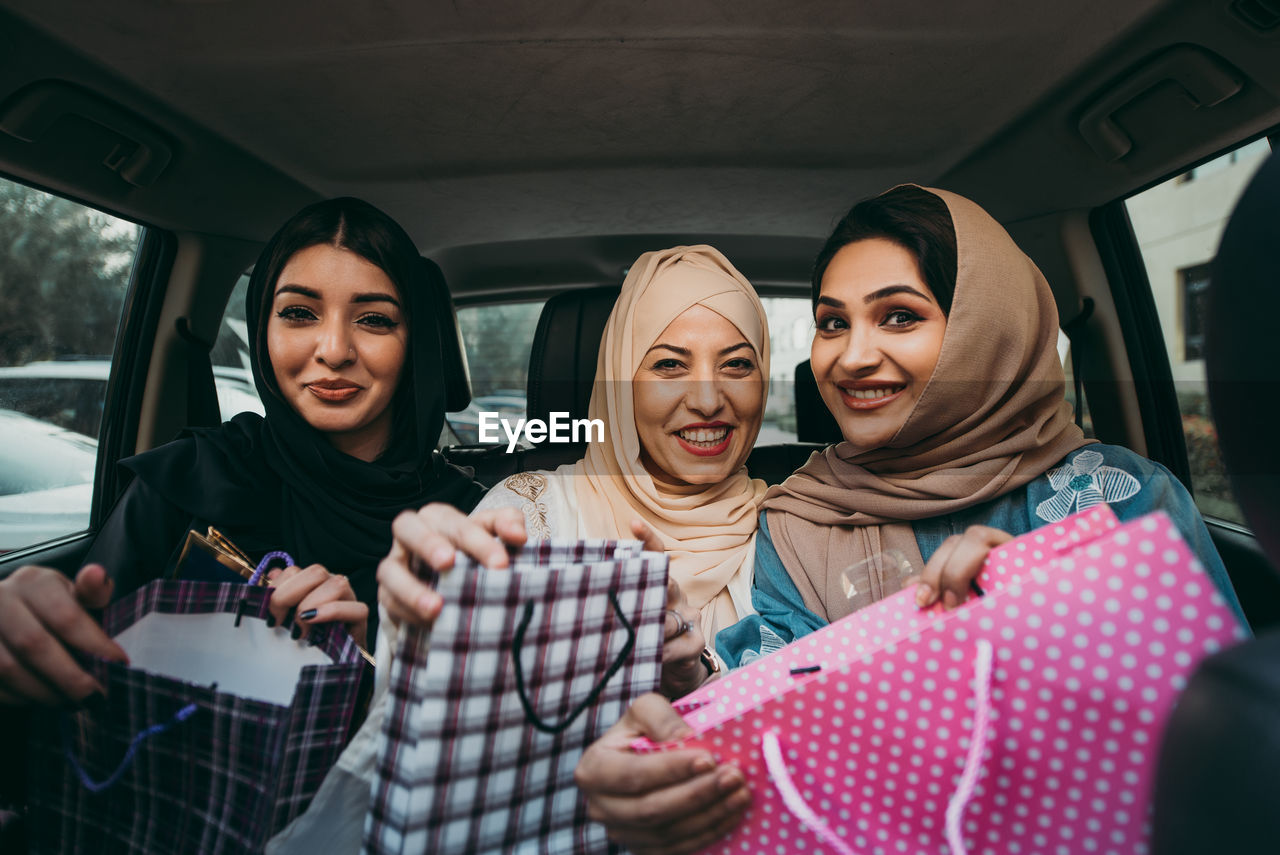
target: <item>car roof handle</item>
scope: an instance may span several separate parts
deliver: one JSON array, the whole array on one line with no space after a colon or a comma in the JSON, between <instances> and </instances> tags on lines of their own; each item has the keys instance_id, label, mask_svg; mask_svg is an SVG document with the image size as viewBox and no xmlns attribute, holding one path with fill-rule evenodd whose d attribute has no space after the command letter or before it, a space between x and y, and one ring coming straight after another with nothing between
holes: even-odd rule
<instances>
[{"instance_id":1,"label":"car roof handle","mask_svg":"<svg viewBox=\"0 0 1280 855\"><path fill-rule=\"evenodd\" d=\"M1112 82L1104 89L1104 93L1087 107L1080 118L1078 128L1081 135L1099 157L1109 162L1120 160L1130 152L1133 146L1133 139L1116 121L1115 116L1121 109L1134 102L1159 85L1169 81L1177 84L1186 94L1195 109L1211 107L1231 98L1243 88L1242 76L1224 60L1209 51L1190 45L1178 45L1162 53Z\"/></svg>"},{"instance_id":2,"label":"car roof handle","mask_svg":"<svg viewBox=\"0 0 1280 855\"><path fill-rule=\"evenodd\" d=\"M166 169L173 158L173 145L162 132L127 109L82 87L61 81L43 80L26 86L0 106L0 131L27 142L36 142L45 136L58 121L69 116L80 117L103 127L123 138L103 161L104 165L130 184L141 187L152 185Z\"/></svg>"}]
</instances>

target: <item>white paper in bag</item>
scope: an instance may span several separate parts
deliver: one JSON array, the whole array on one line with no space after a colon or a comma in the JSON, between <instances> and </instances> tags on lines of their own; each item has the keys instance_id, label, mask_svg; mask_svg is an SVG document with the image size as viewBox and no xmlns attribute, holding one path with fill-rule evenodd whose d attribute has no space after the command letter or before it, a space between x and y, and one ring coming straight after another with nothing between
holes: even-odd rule
<instances>
[{"instance_id":1,"label":"white paper in bag","mask_svg":"<svg viewBox=\"0 0 1280 855\"><path fill-rule=\"evenodd\" d=\"M169 614L152 612L122 632L114 639L128 654L132 666L147 672L201 685L217 684L220 691L284 706L291 704L301 669L306 666L332 664L330 657L318 648L291 637L289 630L280 627L270 628L261 620L246 617L237 628L233 613L193 614Z\"/></svg>"}]
</instances>

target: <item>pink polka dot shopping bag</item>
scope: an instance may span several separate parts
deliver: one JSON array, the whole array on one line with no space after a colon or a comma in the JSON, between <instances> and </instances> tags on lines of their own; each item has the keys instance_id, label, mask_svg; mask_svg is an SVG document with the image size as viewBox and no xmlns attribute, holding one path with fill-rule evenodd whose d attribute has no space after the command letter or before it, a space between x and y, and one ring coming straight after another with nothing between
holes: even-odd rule
<instances>
[{"instance_id":1,"label":"pink polka dot shopping bag","mask_svg":"<svg viewBox=\"0 0 1280 855\"><path fill-rule=\"evenodd\" d=\"M739 829L707 851L723 853L1000 853L1139 853L1148 851L1151 794L1161 731L1190 671L1205 656L1246 635L1167 515L1157 512L1122 526L1107 506L1098 506L1011 541L992 552L978 582L986 594L951 612L916 609L910 589L861 610L707 686L676 704L697 735L691 740L742 768L753 791L753 803ZM637 743L636 750L662 750L665 746Z\"/></svg>"}]
</instances>

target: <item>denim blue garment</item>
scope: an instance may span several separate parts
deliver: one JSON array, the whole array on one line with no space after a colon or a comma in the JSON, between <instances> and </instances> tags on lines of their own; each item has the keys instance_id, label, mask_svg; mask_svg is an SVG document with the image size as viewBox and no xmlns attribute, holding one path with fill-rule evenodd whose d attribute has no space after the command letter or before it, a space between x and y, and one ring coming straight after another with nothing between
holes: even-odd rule
<instances>
[{"instance_id":1,"label":"denim blue garment","mask_svg":"<svg viewBox=\"0 0 1280 855\"><path fill-rule=\"evenodd\" d=\"M1165 467L1120 446L1093 444L1069 453L1058 465L1030 483L992 501L943 516L913 522L913 528L922 557L926 563L948 536L964 532L971 525L986 525L1018 536L1105 500L1123 523L1158 509L1167 512L1243 624L1245 618L1226 571L1189 493ZM762 511L757 535L752 602L758 613L722 630L716 637L716 651L731 668L746 664L824 626L826 621L808 609L778 555Z\"/></svg>"}]
</instances>

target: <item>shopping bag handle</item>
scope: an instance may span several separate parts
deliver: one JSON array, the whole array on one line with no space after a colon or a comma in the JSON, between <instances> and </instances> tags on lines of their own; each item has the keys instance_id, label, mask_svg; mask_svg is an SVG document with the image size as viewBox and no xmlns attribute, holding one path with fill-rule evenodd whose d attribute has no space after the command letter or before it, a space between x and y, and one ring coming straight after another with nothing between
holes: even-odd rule
<instances>
[{"instance_id":1,"label":"shopping bag handle","mask_svg":"<svg viewBox=\"0 0 1280 855\"><path fill-rule=\"evenodd\" d=\"M523 616L515 632L512 647L517 693L528 722L539 731L554 735L564 731L597 699L610 680L622 667L633 650L636 638L634 628L627 620L618 601L616 591L609 591L608 596L615 613L627 633L627 640L618 656L585 699L567 715L563 721L551 725L537 715L526 691L521 655L525 636L536 604L531 600L525 603Z\"/></svg>"},{"instance_id":2,"label":"shopping bag handle","mask_svg":"<svg viewBox=\"0 0 1280 855\"><path fill-rule=\"evenodd\" d=\"M260 560L252 574L245 583L245 593L242 593L236 608L234 626L239 629L245 611L248 606L248 589L260 586L262 580L271 565L276 562L282 562L286 567L295 565L294 559L286 552L277 550L268 553Z\"/></svg>"},{"instance_id":3,"label":"shopping bag handle","mask_svg":"<svg viewBox=\"0 0 1280 855\"><path fill-rule=\"evenodd\" d=\"M855 855L854 850L845 843L830 826L825 823L808 804L794 783L786 766L777 735L773 730L762 733L762 749L766 765L773 783L789 812L799 820L802 825L841 855Z\"/></svg>"},{"instance_id":4,"label":"shopping bag handle","mask_svg":"<svg viewBox=\"0 0 1280 855\"><path fill-rule=\"evenodd\" d=\"M255 586L259 585L262 578L273 563L279 561L283 562L286 567L291 566L295 563L293 559L287 552L278 550L267 553L261 560L256 567L252 575L248 580L246 584L250 586Z\"/></svg>"},{"instance_id":5,"label":"shopping bag handle","mask_svg":"<svg viewBox=\"0 0 1280 855\"><path fill-rule=\"evenodd\" d=\"M964 812L971 798L981 766L982 757L989 739L990 691L993 649L989 641L980 638L976 644L974 692L975 696L974 724L967 758L959 783L948 804L945 816L947 841L952 855L966 855L961 824ZM802 825L841 855L855 855L854 851L813 810L796 787L787 767L776 732L769 730L762 733L762 752L772 781L789 812L799 820Z\"/></svg>"},{"instance_id":6,"label":"shopping bag handle","mask_svg":"<svg viewBox=\"0 0 1280 855\"><path fill-rule=\"evenodd\" d=\"M989 739L990 694L993 654L992 644L984 638L976 641L975 674L974 681L975 701L974 720L969 749L960 781L948 804L945 815L945 825L948 844L953 855L966 855L961 825L964 813L971 798L981 769L982 757Z\"/></svg>"},{"instance_id":7,"label":"shopping bag handle","mask_svg":"<svg viewBox=\"0 0 1280 855\"><path fill-rule=\"evenodd\" d=\"M70 716L63 716L62 723L64 753L85 788L96 793L106 789L115 784L133 761L137 751L143 741L168 730L186 720L198 710L197 704L192 703L183 707L169 719L144 729L135 735L117 767L107 778L100 782L94 782L77 759L73 750L69 721Z\"/></svg>"}]
</instances>

